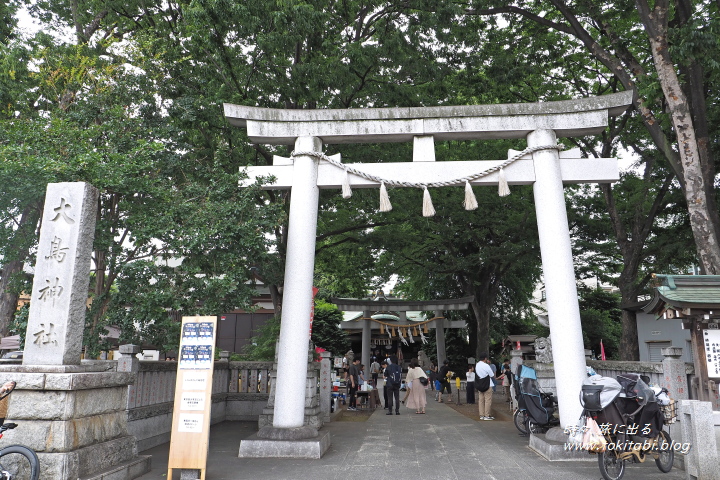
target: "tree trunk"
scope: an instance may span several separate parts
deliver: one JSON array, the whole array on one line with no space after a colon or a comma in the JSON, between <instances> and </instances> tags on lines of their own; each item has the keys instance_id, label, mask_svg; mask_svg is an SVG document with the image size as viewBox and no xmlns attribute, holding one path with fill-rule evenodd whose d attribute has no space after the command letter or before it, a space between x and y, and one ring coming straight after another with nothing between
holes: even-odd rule
<instances>
[{"instance_id":1,"label":"tree trunk","mask_svg":"<svg viewBox=\"0 0 720 480\"><path fill-rule=\"evenodd\" d=\"M14 237L12 241L14 252L14 260L8 259L6 264L3 267L2 276L0 279L0 336L6 336L8 333L8 327L12 320L16 312L19 298L19 292L15 292L9 291L10 284L14 276L22 273L23 265L29 254L30 245L35 237L35 232L38 222L38 217L37 213L42 210L36 210L32 205L26 207L23 211L18 222L18 227L14 233Z\"/></svg>"},{"instance_id":2,"label":"tree trunk","mask_svg":"<svg viewBox=\"0 0 720 480\"><path fill-rule=\"evenodd\" d=\"M3 267L2 276L0 279L0 336L5 337L9 333L8 328L14 316L17 309L19 296L18 292L10 291L9 288L12 278L19 273L22 273L23 261L19 260L8 261Z\"/></svg>"},{"instance_id":3,"label":"tree trunk","mask_svg":"<svg viewBox=\"0 0 720 480\"><path fill-rule=\"evenodd\" d=\"M620 344L620 358L624 361L640 361L637 322L637 315L635 311L622 309L622 334ZM623 296L623 302L626 300Z\"/></svg>"},{"instance_id":4,"label":"tree trunk","mask_svg":"<svg viewBox=\"0 0 720 480\"><path fill-rule=\"evenodd\" d=\"M478 349L478 321L467 321L468 329L468 335L470 350L471 352L475 352L477 355ZM474 312L475 311L470 311L471 315L475 320Z\"/></svg>"},{"instance_id":5,"label":"tree trunk","mask_svg":"<svg viewBox=\"0 0 720 480\"><path fill-rule=\"evenodd\" d=\"M706 274L713 275L720 274L720 247L717 234L718 228L713 224L714 216L709 214L709 203L696 135L688 100L682 88L669 52L667 23L668 9L667 0L656 1L652 12L644 0L638 0L637 4L641 19L646 28L655 65L677 138L685 187L684 191L689 213L690 222L700 262Z\"/></svg>"},{"instance_id":6,"label":"tree trunk","mask_svg":"<svg viewBox=\"0 0 720 480\"><path fill-rule=\"evenodd\" d=\"M477 326L476 339L477 343L475 353L477 359L481 353L486 353L489 351L490 339L490 330L489 326L490 320L490 313L489 309L479 303L476 298L471 305Z\"/></svg>"}]
</instances>

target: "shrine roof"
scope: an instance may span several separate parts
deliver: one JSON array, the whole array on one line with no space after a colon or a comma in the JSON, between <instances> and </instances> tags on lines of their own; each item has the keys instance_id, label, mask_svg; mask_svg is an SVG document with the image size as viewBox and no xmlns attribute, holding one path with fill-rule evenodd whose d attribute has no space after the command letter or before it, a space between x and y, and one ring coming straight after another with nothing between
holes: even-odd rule
<instances>
[{"instance_id":1,"label":"shrine roof","mask_svg":"<svg viewBox=\"0 0 720 480\"><path fill-rule=\"evenodd\" d=\"M720 309L720 275L655 275L656 284L654 298L642 309L648 313L657 313L667 306L678 308Z\"/></svg>"}]
</instances>

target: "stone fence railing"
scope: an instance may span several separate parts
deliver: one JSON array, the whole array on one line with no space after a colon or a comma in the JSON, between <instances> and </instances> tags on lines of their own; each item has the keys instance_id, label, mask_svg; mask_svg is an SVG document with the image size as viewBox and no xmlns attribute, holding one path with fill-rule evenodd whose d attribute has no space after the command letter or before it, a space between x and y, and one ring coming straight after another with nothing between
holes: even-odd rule
<instances>
[{"instance_id":1,"label":"stone fence railing","mask_svg":"<svg viewBox=\"0 0 720 480\"><path fill-rule=\"evenodd\" d=\"M170 441L170 436L177 370L177 362L140 361L138 369L136 382L128 387L127 409L128 413L128 430L137 437L139 451ZM214 363L211 423L217 423L226 420L257 420L267 402L270 389L270 374L273 362L238 362L218 361Z\"/></svg>"},{"instance_id":2,"label":"stone fence railing","mask_svg":"<svg viewBox=\"0 0 720 480\"><path fill-rule=\"evenodd\" d=\"M671 378L666 374L663 362L641 362L619 361L604 361L594 360L592 361L587 361L587 365L592 367L599 375L615 378L618 375L625 373L635 373L648 376L651 384L658 385L668 388L674 383L683 379ZM694 374L694 366L690 363L685 363L685 382L689 385Z\"/></svg>"}]
</instances>

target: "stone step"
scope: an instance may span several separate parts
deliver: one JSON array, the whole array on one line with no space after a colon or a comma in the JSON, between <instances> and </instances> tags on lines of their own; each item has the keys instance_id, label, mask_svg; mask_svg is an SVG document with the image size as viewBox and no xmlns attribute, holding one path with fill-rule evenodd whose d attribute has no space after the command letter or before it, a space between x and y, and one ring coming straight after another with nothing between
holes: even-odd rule
<instances>
[{"instance_id":1,"label":"stone step","mask_svg":"<svg viewBox=\"0 0 720 480\"><path fill-rule=\"evenodd\" d=\"M136 458L123 462L100 472L95 472L89 476L82 477L78 480L131 480L137 478L150 471L151 463L151 456L145 456L141 455Z\"/></svg>"}]
</instances>

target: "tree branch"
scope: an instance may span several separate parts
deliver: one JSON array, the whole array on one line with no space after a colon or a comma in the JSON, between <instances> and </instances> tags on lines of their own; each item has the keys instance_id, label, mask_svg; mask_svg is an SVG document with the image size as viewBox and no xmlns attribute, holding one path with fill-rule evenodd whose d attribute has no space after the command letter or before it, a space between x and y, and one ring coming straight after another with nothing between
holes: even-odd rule
<instances>
[{"instance_id":1,"label":"tree branch","mask_svg":"<svg viewBox=\"0 0 720 480\"><path fill-rule=\"evenodd\" d=\"M320 241L332 236L346 233L354 231L361 230L383 226L391 225L396 222L385 222L371 223L360 225L354 225L349 227L345 227L340 229L325 233L321 235L317 236L316 241Z\"/></svg>"},{"instance_id":2,"label":"tree branch","mask_svg":"<svg viewBox=\"0 0 720 480\"><path fill-rule=\"evenodd\" d=\"M482 16L488 16L506 13L511 13L518 14L537 23L568 34L574 35L573 29L565 25L552 21L521 8L514 6L507 6L488 9L475 9L469 8L464 10L467 15Z\"/></svg>"}]
</instances>

